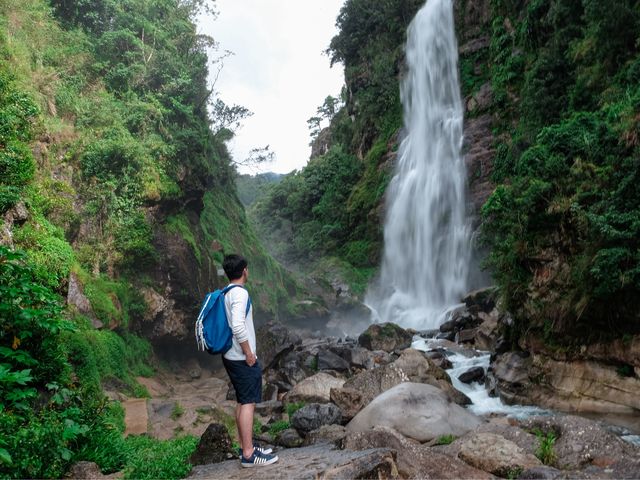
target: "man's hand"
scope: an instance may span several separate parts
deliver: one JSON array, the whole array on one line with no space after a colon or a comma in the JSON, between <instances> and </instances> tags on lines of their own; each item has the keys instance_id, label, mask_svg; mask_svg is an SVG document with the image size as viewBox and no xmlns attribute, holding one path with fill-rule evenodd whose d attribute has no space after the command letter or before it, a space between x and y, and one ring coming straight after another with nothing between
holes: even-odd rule
<instances>
[{"instance_id":1,"label":"man's hand","mask_svg":"<svg viewBox=\"0 0 640 480\"><path fill-rule=\"evenodd\" d=\"M257 359L255 355L251 352L248 352L246 355L246 361L247 365L251 367L256 363Z\"/></svg>"}]
</instances>

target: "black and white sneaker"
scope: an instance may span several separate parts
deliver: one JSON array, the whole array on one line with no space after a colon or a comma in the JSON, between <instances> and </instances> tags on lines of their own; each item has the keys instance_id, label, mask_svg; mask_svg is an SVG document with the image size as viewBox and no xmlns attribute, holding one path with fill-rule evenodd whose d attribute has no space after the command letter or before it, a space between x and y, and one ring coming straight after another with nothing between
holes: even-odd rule
<instances>
[{"instance_id":1,"label":"black and white sneaker","mask_svg":"<svg viewBox=\"0 0 640 480\"><path fill-rule=\"evenodd\" d=\"M278 455L266 454L261 453L256 449L254 447L254 451L251 457L247 459L242 454L241 463L242 467L249 468L259 466L264 466L272 464L278 461Z\"/></svg>"},{"instance_id":2,"label":"black and white sneaker","mask_svg":"<svg viewBox=\"0 0 640 480\"><path fill-rule=\"evenodd\" d=\"M254 449L258 451L263 454L270 454L273 452L272 448L268 447L264 447L255 442L253 444ZM242 457L242 449L238 447L238 458L241 459Z\"/></svg>"}]
</instances>

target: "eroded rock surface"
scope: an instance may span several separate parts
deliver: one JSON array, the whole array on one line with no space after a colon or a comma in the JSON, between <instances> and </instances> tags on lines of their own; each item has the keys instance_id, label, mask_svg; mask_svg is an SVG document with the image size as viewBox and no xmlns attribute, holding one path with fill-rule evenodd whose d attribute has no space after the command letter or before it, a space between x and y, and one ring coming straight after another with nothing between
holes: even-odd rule
<instances>
[{"instance_id":1,"label":"eroded rock surface","mask_svg":"<svg viewBox=\"0 0 640 480\"><path fill-rule=\"evenodd\" d=\"M239 460L233 460L211 465L195 466L188 478L199 479L218 479L222 480L275 478L282 479L340 479L363 478L389 479L398 477L394 454L390 449L384 448L369 449L361 451L340 450L329 444L322 444L306 447L289 449L278 452L279 462L265 467L249 469L241 467Z\"/></svg>"}]
</instances>

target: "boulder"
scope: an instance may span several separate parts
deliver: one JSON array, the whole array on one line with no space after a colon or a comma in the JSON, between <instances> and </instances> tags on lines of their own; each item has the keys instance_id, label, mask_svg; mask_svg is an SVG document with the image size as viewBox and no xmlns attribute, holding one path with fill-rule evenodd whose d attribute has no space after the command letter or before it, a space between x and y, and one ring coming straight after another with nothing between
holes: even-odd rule
<instances>
[{"instance_id":1,"label":"boulder","mask_svg":"<svg viewBox=\"0 0 640 480\"><path fill-rule=\"evenodd\" d=\"M194 465L201 465L221 462L226 460L236 454L232 450L232 444L226 427L222 424L212 423L207 428L201 437L196 449L189 459L190 463Z\"/></svg>"},{"instance_id":2,"label":"boulder","mask_svg":"<svg viewBox=\"0 0 640 480\"><path fill-rule=\"evenodd\" d=\"M384 427L375 427L371 430L360 432L348 432L343 441L344 449L357 450L385 447L393 449L397 452L396 461L399 473L402 478L431 479L489 479L493 476L470 466L458 459L444 454L438 453L414 440L404 437L392 428Z\"/></svg>"},{"instance_id":3,"label":"boulder","mask_svg":"<svg viewBox=\"0 0 640 480\"><path fill-rule=\"evenodd\" d=\"M292 385L299 383L314 372L311 368L306 366L306 356L304 353L293 351L285 353L281 353L282 356L277 363L280 365L278 370L284 381Z\"/></svg>"},{"instance_id":4,"label":"boulder","mask_svg":"<svg viewBox=\"0 0 640 480\"><path fill-rule=\"evenodd\" d=\"M532 431L540 431L544 434L553 433L556 438L553 449L557 457L557 463L568 469L578 469L590 464L600 458L609 458L618 461L626 459L638 460L640 455L640 449L636 446L626 442L610 432L597 422L581 417L569 415L531 417L520 422L520 428Z\"/></svg>"},{"instance_id":5,"label":"boulder","mask_svg":"<svg viewBox=\"0 0 640 480\"><path fill-rule=\"evenodd\" d=\"M463 301L468 308L472 308L473 306L477 306L482 311L487 313L492 311L496 304L498 289L495 287L488 287L469 292L463 299Z\"/></svg>"},{"instance_id":6,"label":"boulder","mask_svg":"<svg viewBox=\"0 0 640 480\"><path fill-rule=\"evenodd\" d=\"M265 370L273 367L279 356L291 350L301 342L300 337L296 334L292 332L280 323L270 322L258 328L256 332L257 345L256 348L259 353L262 364Z\"/></svg>"},{"instance_id":7,"label":"boulder","mask_svg":"<svg viewBox=\"0 0 640 480\"><path fill-rule=\"evenodd\" d=\"M317 429L309 432L306 436L304 441L304 445L311 445L321 443L330 443L335 445L340 448L346 435L346 429L344 426L336 424L329 425L324 425Z\"/></svg>"},{"instance_id":8,"label":"boulder","mask_svg":"<svg viewBox=\"0 0 640 480\"><path fill-rule=\"evenodd\" d=\"M435 380L447 379L448 375L443 370L439 368L419 350L412 349L408 349L403 351L399 358L391 364L402 370L407 376L411 382L418 383L431 383Z\"/></svg>"},{"instance_id":9,"label":"boulder","mask_svg":"<svg viewBox=\"0 0 640 480\"><path fill-rule=\"evenodd\" d=\"M465 409L451 402L443 391L431 385L403 382L378 396L353 418L346 427L349 432L367 431L377 425L393 428L403 435L421 442L426 442L444 435L461 436L482 423L480 419Z\"/></svg>"},{"instance_id":10,"label":"boulder","mask_svg":"<svg viewBox=\"0 0 640 480\"><path fill-rule=\"evenodd\" d=\"M71 466L68 477L69 479L88 480L101 480L122 478L124 473L120 472L108 475L104 475L96 463L87 461L80 461Z\"/></svg>"},{"instance_id":11,"label":"boulder","mask_svg":"<svg viewBox=\"0 0 640 480\"><path fill-rule=\"evenodd\" d=\"M363 405L367 404L377 396L389 389L402 382L410 381L408 376L399 368L392 364L369 370L366 370L350 378L344 383L344 387L354 389L362 393Z\"/></svg>"},{"instance_id":12,"label":"boulder","mask_svg":"<svg viewBox=\"0 0 640 480\"><path fill-rule=\"evenodd\" d=\"M302 445L304 440L296 430L292 428L290 428L282 431L277 434L275 441L276 444L287 448L296 448Z\"/></svg>"},{"instance_id":13,"label":"boulder","mask_svg":"<svg viewBox=\"0 0 640 480\"><path fill-rule=\"evenodd\" d=\"M342 421L346 422L352 419L366 404L362 393L356 389L350 388L332 388L330 391L330 401L339 407L342 413Z\"/></svg>"},{"instance_id":14,"label":"boulder","mask_svg":"<svg viewBox=\"0 0 640 480\"><path fill-rule=\"evenodd\" d=\"M460 444L458 457L475 468L503 477L507 477L516 471L542 466L541 462L534 455L528 454L516 444L499 435L491 433L472 433L459 440Z\"/></svg>"},{"instance_id":15,"label":"boulder","mask_svg":"<svg viewBox=\"0 0 640 480\"><path fill-rule=\"evenodd\" d=\"M476 336L477 330L476 328L467 329L461 330L455 334L455 339L456 343L470 343L474 342Z\"/></svg>"},{"instance_id":16,"label":"boulder","mask_svg":"<svg viewBox=\"0 0 640 480\"><path fill-rule=\"evenodd\" d=\"M284 403L299 402L318 402L325 403L330 401L330 390L333 388L343 388L345 381L332 376L324 372L320 372L303 380L292 388L284 397Z\"/></svg>"},{"instance_id":17,"label":"boulder","mask_svg":"<svg viewBox=\"0 0 640 480\"><path fill-rule=\"evenodd\" d=\"M498 321L497 316L488 316L476 331L474 341L475 349L487 351L493 351L495 346L498 341Z\"/></svg>"},{"instance_id":18,"label":"boulder","mask_svg":"<svg viewBox=\"0 0 640 480\"><path fill-rule=\"evenodd\" d=\"M317 370L326 370L345 371L349 370L350 365L347 361L332 351L327 349L323 349L318 352L317 357Z\"/></svg>"},{"instance_id":19,"label":"boulder","mask_svg":"<svg viewBox=\"0 0 640 480\"><path fill-rule=\"evenodd\" d=\"M359 345L370 350L383 350L387 352L392 352L395 350L407 348L411 345L413 334L393 323L389 323L373 324L359 336L358 341Z\"/></svg>"},{"instance_id":20,"label":"boulder","mask_svg":"<svg viewBox=\"0 0 640 480\"><path fill-rule=\"evenodd\" d=\"M331 403L322 404L316 403L312 403L301 408L294 413L290 421L291 425L300 432L309 432L317 429L324 425L329 425L339 423L342 417L342 413L338 407Z\"/></svg>"},{"instance_id":21,"label":"boulder","mask_svg":"<svg viewBox=\"0 0 640 480\"><path fill-rule=\"evenodd\" d=\"M480 383L484 381L485 377L485 371L483 367L477 366L478 367L473 367L458 376L458 380L463 383L468 384L473 383L471 382L476 382Z\"/></svg>"},{"instance_id":22,"label":"boulder","mask_svg":"<svg viewBox=\"0 0 640 480\"><path fill-rule=\"evenodd\" d=\"M80 314L89 318L94 328L99 329L103 327L104 325L96 316L93 310L89 299L84 295L82 286L76 274L72 272L70 272L67 299L67 304L75 306Z\"/></svg>"}]
</instances>

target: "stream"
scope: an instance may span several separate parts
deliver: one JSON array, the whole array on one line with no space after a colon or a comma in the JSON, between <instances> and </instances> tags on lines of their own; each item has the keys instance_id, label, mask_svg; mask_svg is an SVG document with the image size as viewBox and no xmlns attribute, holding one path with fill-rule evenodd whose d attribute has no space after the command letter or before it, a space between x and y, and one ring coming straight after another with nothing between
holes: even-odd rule
<instances>
[{"instance_id":1,"label":"stream","mask_svg":"<svg viewBox=\"0 0 640 480\"><path fill-rule=\"evenodd\" d=\"M446 371L452 381L454 387L471 399L472 403L467 408L477 415L502 414L507 416L521 419L530 416L555 415L559 412L534 406L518 405L508 405L502 402L499 397L490 397L484 383L474 382L466 384L457 379L461 374L474 367L481 367L487 370L490 364L490 352L462 348L457 352L446 349L446 356L453 366ZM627 442L640 446L640 432L634 432L625 426L607 422L607 418L590 418L604 421L610 430ZM443 348L440 341L432 338L425 338L416 334L413 339L411 348L425 352Z\"/></svg>"}]
</instances>

